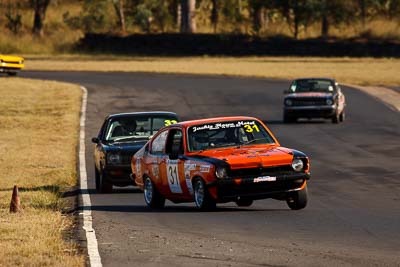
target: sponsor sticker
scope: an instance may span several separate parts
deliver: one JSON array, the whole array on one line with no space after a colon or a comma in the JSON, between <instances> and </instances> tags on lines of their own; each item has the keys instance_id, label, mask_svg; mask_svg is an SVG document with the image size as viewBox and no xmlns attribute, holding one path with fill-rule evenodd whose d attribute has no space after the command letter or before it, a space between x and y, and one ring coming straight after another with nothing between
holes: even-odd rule
<instances>
[{"instance_id":1,"label":"sponsor sticker","mask_svg":"<svg viewBox=\"0 0 400 267\"><path fill-rule=\"evenodd\" d=\"M207 124L199 126L195 126L192 128L194 133L198 131L205 130L214 130L223 129L234 128L245 127L245 129L250 129L248 130L249 132L252 126L258 127L257 126L255 121L238 121L236 122L219 123L211 124Z\"/></svg>"},{"instance_id":2,"label":"sponsor sticker","mask_svg":"<svg viewBox=\"0 0 400 267\"><path fill-rule=\"evenodd\" d=\"M136 173L137 177L141 177L142 176L141 169L141 162L140 158L137 158L136 161Z\"/></svg>"},{"instance_id":3,"label":"sponsor sticker","mask_svg":"<svg viewBox=\"0 0 400 267\"><path fill-rule=\"evenodd\" d=\"M159 167L158 163L153 163L152 166L152 172L153 176L157 179L159 179Z\"/></svg>"},{"instance_id":4,"label":"sponsor sticker","mask_svg":"<svg viewBox=\"0 0 400 267\"><path fill-rule=\"evenodd\" d=\"M191 195L193 195L193 187L191 181L191 171L192 171L196 169L196 165L195 163L191 163L190 160L184 163L184 172L186 184L188 190Z\"/></svg>"},{"instance_id":5,"label":"sponsor sticker","mask_svg":"<svg viewBox=\"0 0 400 267\"><path fill-rule=\"evenodd\" d=\"M204 173L208 173L210 170L210 166L208 165L201 165L200 168L200 172Z\"/></svg>"},{"instance_id":6,"label":"sponsor sticker","mask_svg":"<svg viewBox=\"0 0 400 267\"><path fill-rule=\"evenodd\" d=\"M253 182L255 183L262 182L269 182L276 181L276 177L270 176L262 176L260 177L254 178Z\"/></svg>"}]
</instances>

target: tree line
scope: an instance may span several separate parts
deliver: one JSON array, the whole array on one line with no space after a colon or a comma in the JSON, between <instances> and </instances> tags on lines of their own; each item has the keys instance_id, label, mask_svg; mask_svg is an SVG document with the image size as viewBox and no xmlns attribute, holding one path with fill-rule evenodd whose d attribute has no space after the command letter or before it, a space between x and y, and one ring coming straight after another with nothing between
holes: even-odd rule
<instances>
[{"instance_id":1,"label":"tree line","mask_svg":"<svg viewBox=\"0 0 400 267\"><path fill-rule=\"evenodd\" d=\"M129 27L134 26L144 33L167 32L196 33L199 25L208 24L214 33L226 32L260 34L266 29L271 21L280 21L288 25L294 38L298 38L300 33L312 25L320 25L320 37L328 37L331 29L337 25L350 25L355 22L364 26L368 20L378 17L390 20L400 20L400 0L76 0L76 4L81 6L81 13L72 15L67 10L63 15L63 20L71 29L79 29L85 32L96 32L101 31L108 25L112 25L114 32L127 33ZM68 0L0 0L0 4L7 22L5 26L14 33L18 33L21 26L21 9L29 9L33 11L32 34L42 38L45 34L46 13L50 4L59 5ZM232 25L229 29L225 25Z\"/></svg>"}]
</instances>

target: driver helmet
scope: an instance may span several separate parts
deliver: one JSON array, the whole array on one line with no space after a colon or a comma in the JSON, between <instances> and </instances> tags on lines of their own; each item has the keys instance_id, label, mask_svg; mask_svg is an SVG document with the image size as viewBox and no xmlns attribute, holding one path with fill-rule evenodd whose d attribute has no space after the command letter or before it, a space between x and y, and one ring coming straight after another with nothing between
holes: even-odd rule
<instances>
[{"instance_id":1,"label":"driver helmet","mask_svg":"<svg viewBox=\"0 0 400 267\"><path fill-rule=\"evenodd\" d=\"M128 132L130 133L128 134L133 134L135 131L137 126L136 121L132 119L127 119L129 120L123 120L120 122L123 128Z\"/></svg>"},{"instance_id":2,"label":"driver helmet","mask_svg":"<svg viewBox=\"0 0 400 267\"><path fill-rule=\"evenodd\" d=\"M197 150L201 150L206 149L209 145L209 137L208 133L204 131L197 132L199 133L194 134L194 148Z\"/></svg>"}]
</instances>

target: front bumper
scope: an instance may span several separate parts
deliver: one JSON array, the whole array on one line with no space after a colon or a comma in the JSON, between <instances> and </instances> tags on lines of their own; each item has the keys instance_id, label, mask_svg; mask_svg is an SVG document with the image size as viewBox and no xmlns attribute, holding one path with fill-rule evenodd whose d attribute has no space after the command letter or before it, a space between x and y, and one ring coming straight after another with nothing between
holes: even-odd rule
<instances>
[{"instance_id":1,"label":"front bumper","mask_svg":"<svg viewBox=\"0 0 400 267\"><path fill-rule=\"evenodd\" d=\"M105 176L108 182L112 183L114 185L118 186L122 186L135 185L135 184L131 177L132 172L131 167L127 165L122 165L124 166L107 166L104 170Z\"/></svg>"},{"instance_id":2,"label":"front bumper","mask_svg":"<svg viewBox=\"0 0 400 267\"><path fill-rule=\"evenodd\" d=\"M24 64L9 63L5 62L1 62L0 65L0 72L17 72L24 68Z\"/></svg>"},{"instance_id":3,"label":"front bumper","mask_svg":"<svg viewBox=\"0 0 400 267\"><path fill-rule=\"evenodd\" d=\"M223 202L234 201L240 198L246 198L255 200L260 199L279 197L281 195L292 191L296 191L301 189L305 182L305 181L310 179L310 173L293 173L295 174L290 174L274 176L251 177L241 178L227 178L214 181L207 184L208 187L216 187L218 201Z\"/></svg>"},{"instance_id":4,"label":"front bumper","mask_svg":"<svg viewBox=\"0 0 400 267\"><path fill-rule=\"evenodd\" d=\"M330 118L335 115L336 111L336 107L335 105L329 106L331 105L325 105L321 106L296 106L284 107L284 112L286 116L294 117L301 118L299 117L306 118Z\"/></svg>"}]
</instances>

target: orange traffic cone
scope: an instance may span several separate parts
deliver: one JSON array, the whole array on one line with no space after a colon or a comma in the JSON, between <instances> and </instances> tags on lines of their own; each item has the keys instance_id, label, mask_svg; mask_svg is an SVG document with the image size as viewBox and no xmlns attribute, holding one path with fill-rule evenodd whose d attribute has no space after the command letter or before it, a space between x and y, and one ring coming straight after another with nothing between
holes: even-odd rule
<instances>
[{"instance_id":1,"label":"orange traffic cone","mask_svg":"<svg viewBox=\"0 0 400 267\"><path fill-rule=\"evenodd\" d=\"M13 192L10 205L10 213L16 213L20 211L21 211L20 202L19 194L18 190L18 186L16 184L13 189Z\"/></svg>"}]
</instances>

